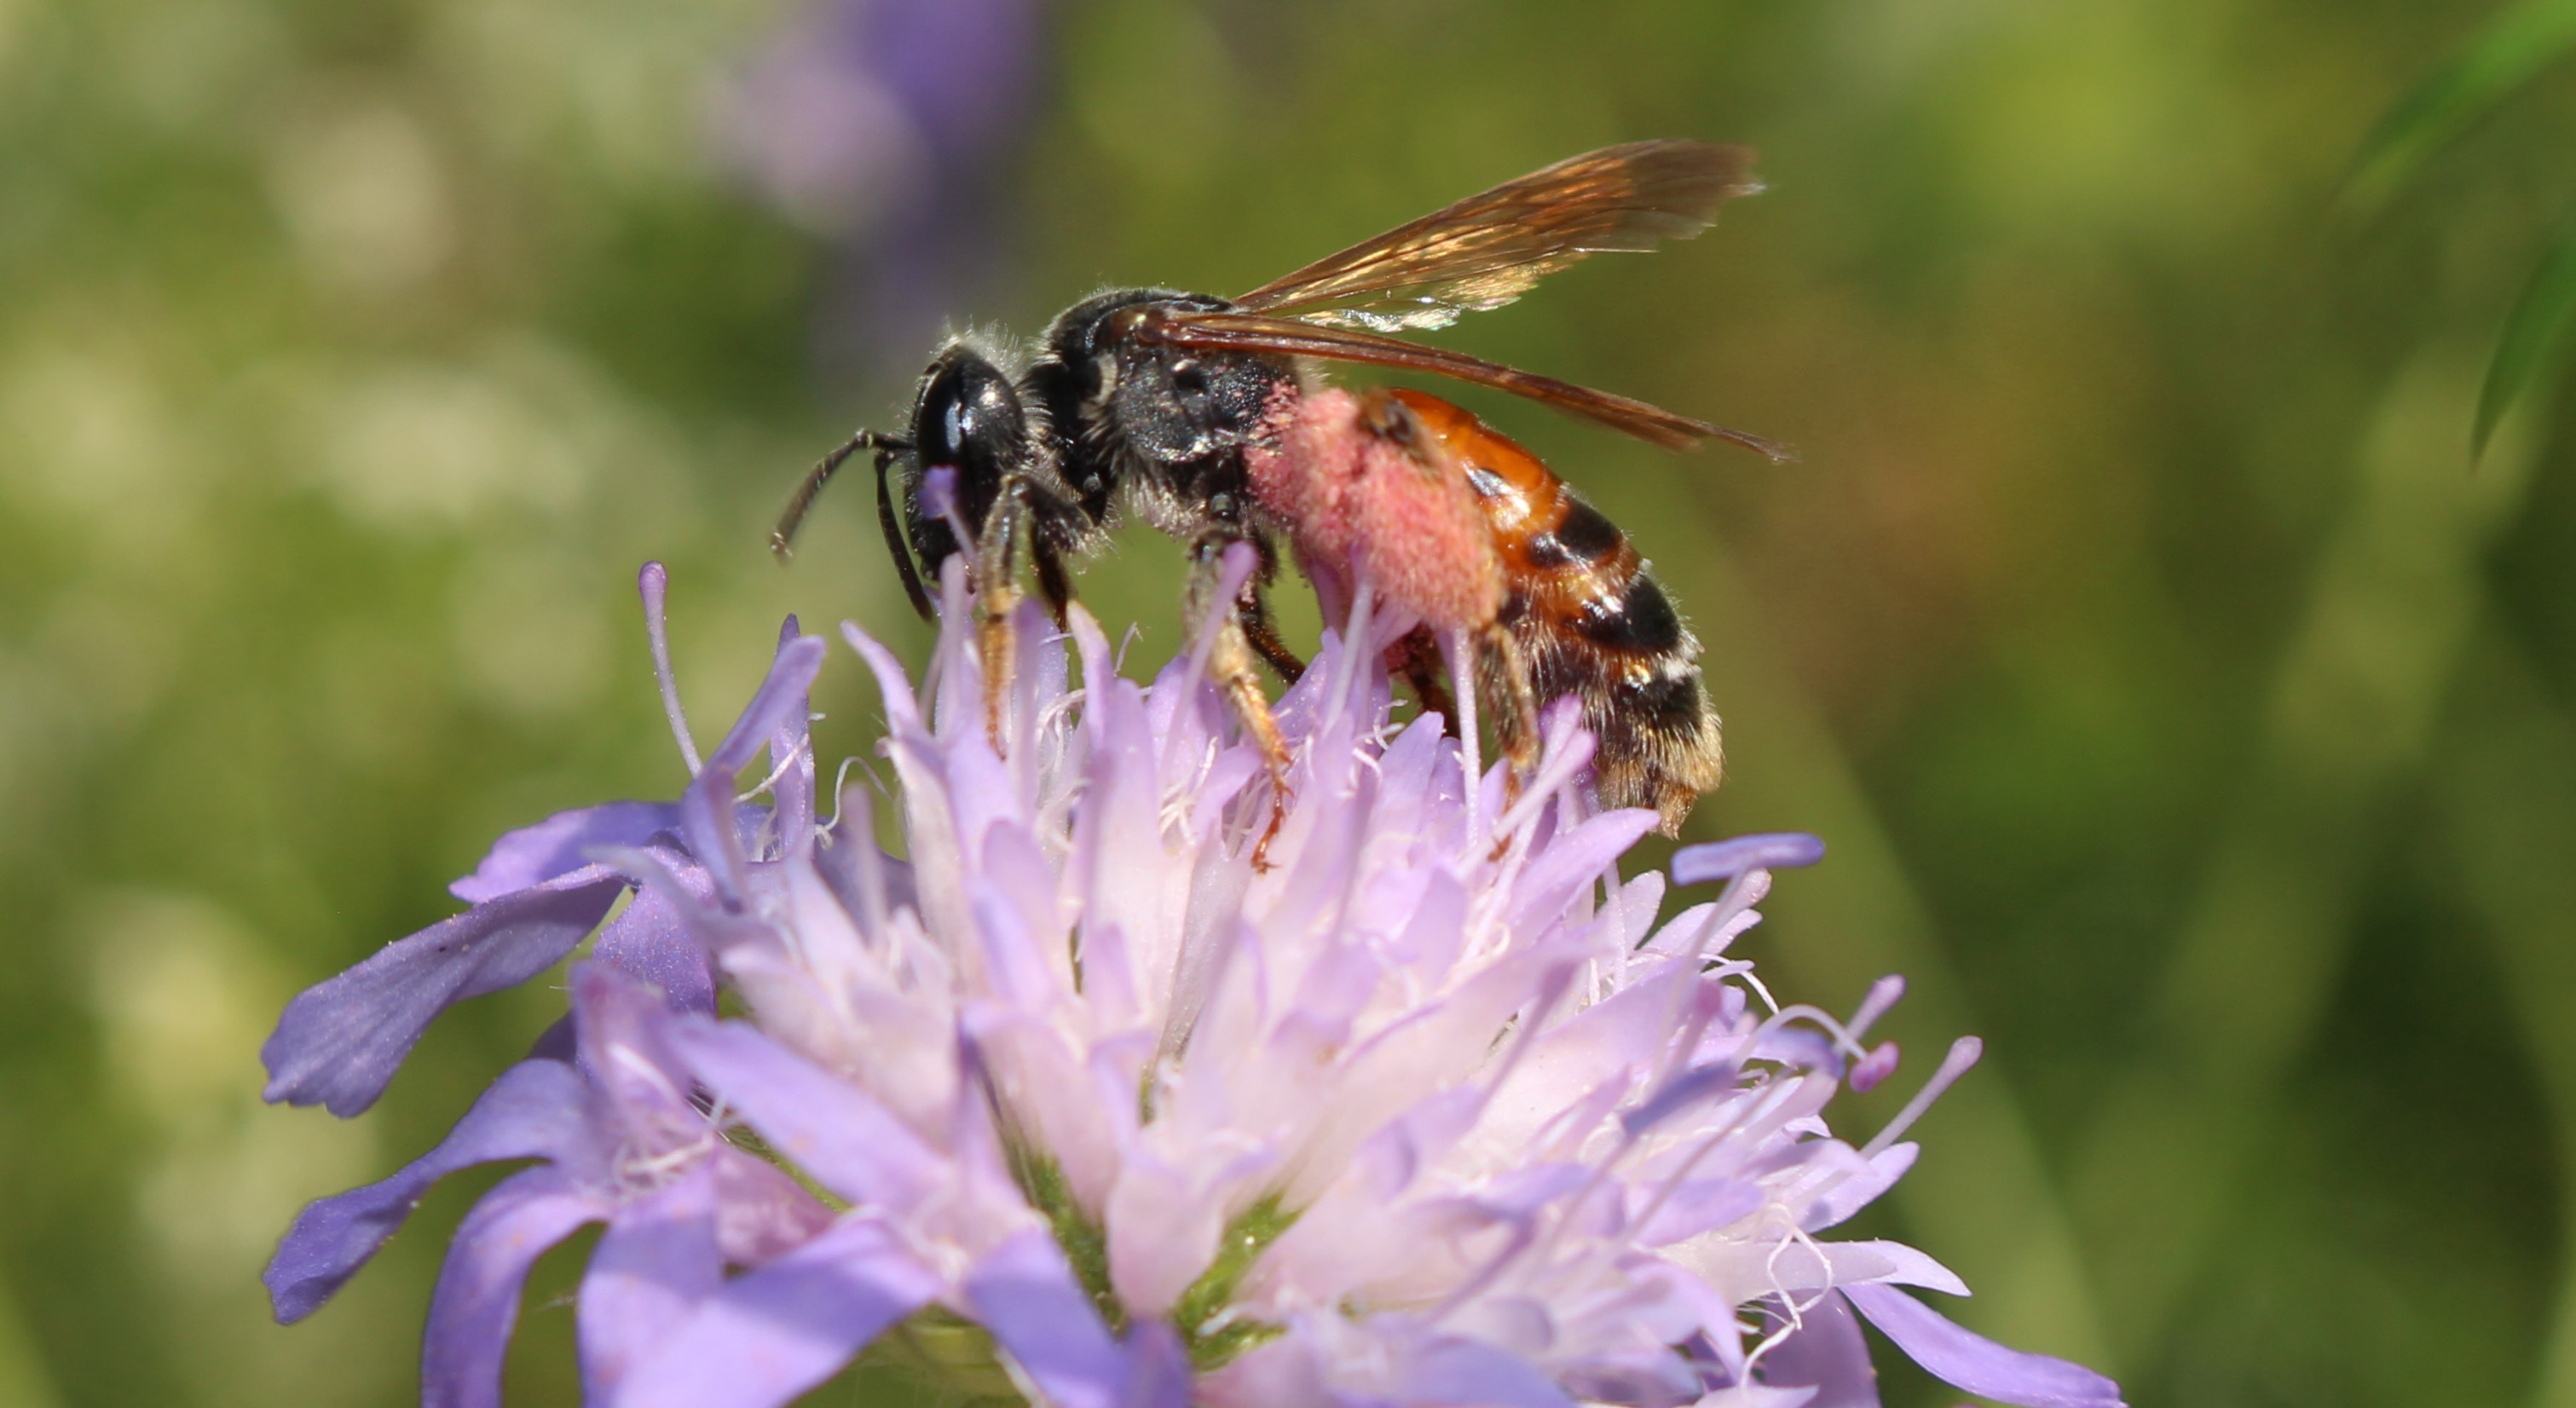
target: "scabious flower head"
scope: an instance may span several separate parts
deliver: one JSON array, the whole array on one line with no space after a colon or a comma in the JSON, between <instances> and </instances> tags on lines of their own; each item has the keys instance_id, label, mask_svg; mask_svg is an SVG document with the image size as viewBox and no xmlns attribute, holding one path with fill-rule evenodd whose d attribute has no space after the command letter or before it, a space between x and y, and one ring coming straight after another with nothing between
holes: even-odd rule
<instances>
[{"instance_id":1,"label":"scabious flower head","mask_svg":"<svg viewBox=\"0 0 2576 1408\"><path fill-rule=\"evenodd\" d=\"M1675 877L1724 889L1658 924L1666 878L1616 872L1653 813L1592 810L1582 783L1591 744L1567 707L1550 711L1536 775L1512 798L1500 769L1474 778L1436 716L1395 723L1381 657L1402 622L1372 620L1367 592L1277 708L1296 761L1266 870L1250 859L1275 799L1205 671L1205 640L1142 686L1119 676L1106 635L1077 607L1065 634L1024 608L1006 681L988 702L963 585L951 574L939 643L917 689L890 651L843 627L882 687L901 857L879 849L866 787L842 787L823 821L805 699L826 644L790 627L751 707L702 761L671 704L694 776L677 803L592 807L508 835L455 893L473 906L296 998L267 1047L271 1099L364 1110L439 1009L550 969L607 919L573 977L570 1017L490 1089L435 1151L382 1183L314 1203L288 1233L267 1278L282 1321L308 1314L363 1264L432 1181L472 1162L534 1160L479 1202L457 1233L431 1309L422 1368L427 1403L490 1405L528 1264L581 1224L606 1224L578 1295L586 1399L621 1408L761 1408L786 1402L855 1359L944 1334L1032 1401L1076 1408L1586 1403L1840 1408L1876 1402L1859 1317L1959 1388L2017 1404L2112 1408L2116 1386L2074 1365L2001 1348L1951 1324L1899 1286L1965 1293L1953 1275L1908 1246L1826 1236L1911 1166L1901 1127L1975 1056L1963 1042L1897 1124L1858 1146L1832 1135L1823 1114L1838 1086L1884 1078L1896 1052L1864 1038L1899 986L1882 982L1848 1020L1772 1002L1728 950L1779 869L1819 858L1812 837L1757 836L1681 852ZM648 567L645 593L660 652L660 572Z\"/></svg>"}]
</instances>

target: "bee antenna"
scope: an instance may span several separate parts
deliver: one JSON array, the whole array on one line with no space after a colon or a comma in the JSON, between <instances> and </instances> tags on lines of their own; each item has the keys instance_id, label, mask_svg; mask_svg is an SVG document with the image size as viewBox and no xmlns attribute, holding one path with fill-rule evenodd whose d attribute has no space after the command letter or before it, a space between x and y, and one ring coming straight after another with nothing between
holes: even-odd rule
<instances>
[{"instance_id":1,"label":"bee antenna","mask_svg":"<svg viewBox=\"0 0 2576 1408\"><path fill-rule=\"evenodd\" d=\"M870 431L863 430L820 460L798 485L770 536L770 548L782 563L792 559L792 541L823 488L846 461L861 450L874 449L884 452L908 447L908 443Z\"/></svg>"}]
</instances>

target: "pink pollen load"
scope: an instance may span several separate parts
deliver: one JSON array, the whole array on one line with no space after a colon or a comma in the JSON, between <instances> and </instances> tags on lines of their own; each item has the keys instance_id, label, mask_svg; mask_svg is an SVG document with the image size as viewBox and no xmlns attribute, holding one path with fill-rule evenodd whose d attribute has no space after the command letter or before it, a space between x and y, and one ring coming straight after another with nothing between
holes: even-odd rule
<instances>
[{"instance_id":1,"label":"pink pollen load","mask_svg":"<svg viewBox=\"0 0 2576 1408\"><path fill-rule=\"evenodd\" d=\"M1278 396L1270 412L1278 432L1246 454L1255 501L1286 528L1309 575L1326 572L1338 579L1365 578L1385 601L1435 630L1470 628L1495 621L1504 603L1507 585L1490 526L1459 472L1426 435L1407 442L1371 427L1369 406L1345 390ZM1379 414L1410 415L1392 404L1375 407Z\"/></svg>"}]
</instances>

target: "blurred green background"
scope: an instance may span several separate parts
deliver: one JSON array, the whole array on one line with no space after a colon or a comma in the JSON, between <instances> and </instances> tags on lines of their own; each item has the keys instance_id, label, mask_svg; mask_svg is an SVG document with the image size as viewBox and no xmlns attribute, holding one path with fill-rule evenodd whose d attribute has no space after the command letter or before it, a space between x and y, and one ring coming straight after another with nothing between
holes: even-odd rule
<instances>
[{"instance_id":1,"label":"blurred green background","mask_svg":"<svg viewBox=\"0 0 2576 1408\"><path fill-rule=\"evenodd\" d=\"M2576 417L2544 376L2473 469L2467 449L2481 374L2576 182L2576 79L2542 72L2359 208L2345 182L2372 126L2490 18L2485 0L1828 0L1807 4L843 0L0 0L0 1251L0 1405L401 1404L443 1235L481 1183L456 1179L341 1301L293 1331L270 1326L255 1273L296 1206L408 1160L560 1007L542 987L451 1013L378 1111L356 1123L259 1107L255 1048L287 995L451 910L442 889L497 831L573 804L677 789L631 589L640 561L671 562L682 686L706 730L748 694L782 612L859 621L921 649L857 485L828 497L792 570L762 552L764 529L803 466L856 423L889 427L944 319L1028 331L1102 281L1235 291L1458 195L1583 148L1657 134L1755 142L1773 189L1694 244L1586 265L1443 341L1798 442L1803 465L1657 453L1514 404L1475 400L1633 531L1704 636L1733 766L1691 835L1801 827L1830 839L1826 866L1786 878L1753 949L1776 989L1838 1009L1886 970L1915 983L1893 1023L1916 1069L1843 1117L1873 1128L1957 1031L1986 1035L1989 1060L1925 1125L1926 1160L1881 1219L1978 1286L1963 1321L2116 1372L2140 1405L2576 1404ZM1082 583L1102 616L1173 642L1179 553L1136 534ZM517 1402L571 1401L567 1256L540 1274L512 1370ZM876 700L846 655L826 675L826 751L863 751ZM1953 1402L1917 1375L1890 1374L1897 1405Z\"/></svg>"}]
</instances>

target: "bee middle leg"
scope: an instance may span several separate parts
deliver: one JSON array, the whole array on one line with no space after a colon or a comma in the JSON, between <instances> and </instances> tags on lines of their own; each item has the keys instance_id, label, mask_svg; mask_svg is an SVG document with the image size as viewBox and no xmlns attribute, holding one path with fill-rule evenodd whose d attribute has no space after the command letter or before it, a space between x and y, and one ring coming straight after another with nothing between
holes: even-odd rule
<instances>
[{"instance_id":1,"label":"bee middle leg","mask_svg":"<svg viewBox=\"0 0 2576 1408\"><path fill-rule=\"evenodd\" d=\"M1229 530L1204 533L1192 547L1190 581L1185 603L1187 618L1196 629L1213 624L1215 635L1207 667L1208 676L1219 685L1240 722L1260 750L1271 789L1270 814L1250 856L1256 872L1269 869L1268 851L1282 824L1290 795L1288 774L1291 758L1256 669L1256 637L1246 624L1247 617L1266 623L1266 609L1258 605L1259 575L1246 580L1234 603L1220 602L1226 549L1246 536Z\"/></svg>"},{"instance_id":2,"label":"bee middle leg","mask_svg":"<svg viewBox=\"0 0 2576 1408\"><path fill-rule=\"evenodd\" d=\"M1249 644L1278 674L1285 685L1295 685L1307 667L1280 636L1268 608L1267 587L1278 575L1277 547L1267 535L1254 534L1249 538L1260 555L1258 570L1245 583L1237 598L1236 617Z\"/></svg>"}]
</instances>

